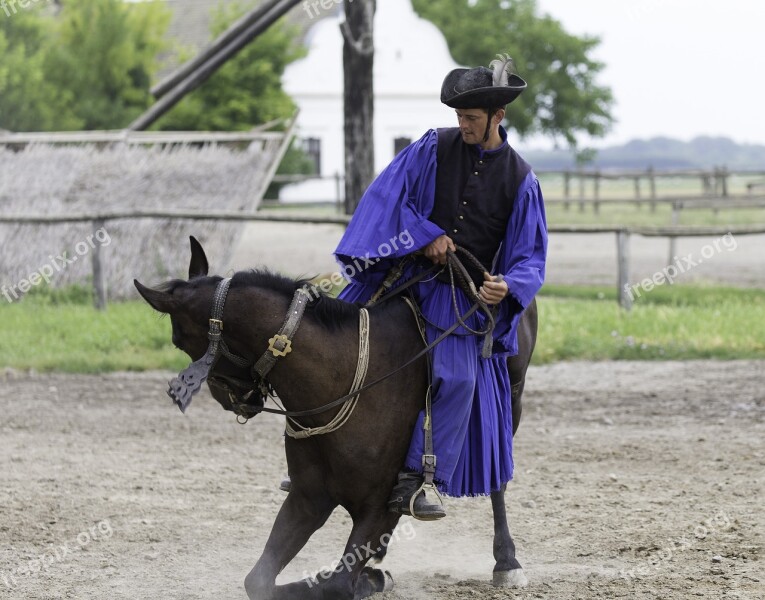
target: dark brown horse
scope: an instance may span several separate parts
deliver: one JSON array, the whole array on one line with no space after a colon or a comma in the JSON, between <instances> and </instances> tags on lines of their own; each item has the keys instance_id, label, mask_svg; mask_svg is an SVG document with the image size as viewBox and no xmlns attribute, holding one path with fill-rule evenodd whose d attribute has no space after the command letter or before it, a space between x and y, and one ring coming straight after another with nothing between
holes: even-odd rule
<instances>
[{"instance_id":1,"label":"dark brown horse","mask_svg":"<svg viewBox=\"0 0 765 600\"><path fill-rule=\"evenodd\" d=\"M387 511L386 504L409 445L415 421L424 404L427 377L425 360L420 360L362 394L354 413L343 427L330 434L302 439L286 438L286 454L292 486L278 514L262 555L244 582L250 599L267 600L362 599L391 587L390 575L366 565L371 558L382 559L400 516ZM324 295L310 304L292 342L293 351L278 361L267 378L288 411L316 409L348 393L358 359L359 307ZM263 270L234 274L223 312L223 337L231 353L245 358L250 365L261 356L282 324L295 290L303 284ZM188 281L174 280L152 290L134 282L142 297L155 309L171 316L173 343L197 362L208 350L208 323L220 277L208 277L208 262L200 245L193 239ZM424 348L411 309L402 301L395 300L369 309L370 347L368 382L383 376ZM353 525L344 554L335 571L277 587L274 580L339 504L352 516ZM500 586L523 586L526 582L507 523L503 488L491 494L494 517L494 584ZM535 303L524 312L519 331L520 354L510 360L514 432L519 424L524 377L534 346L538 322ZM229 377L233 382L251 379L250 370L223 357L214 364L212 376ZM316 427L326 424L338 410L298 419L301 425ZM231 409L230 397L213 388L214 397L226 408Z\"/></svg>"}]
</instances>

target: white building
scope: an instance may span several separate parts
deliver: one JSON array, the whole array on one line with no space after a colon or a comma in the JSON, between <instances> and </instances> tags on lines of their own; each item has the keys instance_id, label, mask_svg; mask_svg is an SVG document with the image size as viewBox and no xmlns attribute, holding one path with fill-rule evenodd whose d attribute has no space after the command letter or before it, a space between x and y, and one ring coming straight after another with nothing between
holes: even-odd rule
<instances>
[{"instance_id":1,"label":"white building","mask_svg":"<svg viewBox=\"0 0 765 600\"><path fill-rule=\"evenodd\" d=\"M390 162L399 148L418 138L429 128L456 125L454 111L439 102L442 79L452 69L458 67L450 55L445 38L435 25L421 18L414 12L410 0L381 0L377 5L374 28L375 48L374 69L375 112L374 117L375 168L378 173ZM344 18L342 13L319 20L310 30L306 39L308 56L288 66L283 78L284 89L293 97L300 110L297 126L297 136L319 157L320 175L330 177L344 172L343 95L343 43L340 26ZM305 182L283 188L280 197L283 201L325 201L337 199L336 182L330 179Z\"/></svg>"}]
</instances>

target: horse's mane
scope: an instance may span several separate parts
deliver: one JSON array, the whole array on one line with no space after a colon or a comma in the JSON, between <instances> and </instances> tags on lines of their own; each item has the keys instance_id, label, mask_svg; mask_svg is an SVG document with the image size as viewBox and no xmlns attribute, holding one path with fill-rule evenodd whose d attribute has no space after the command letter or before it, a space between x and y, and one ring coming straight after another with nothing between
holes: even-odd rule
<instances>
[{"instance_id":1,"label":"horse's mane","mask_svg":"<svg viewBox=\"0 0 765 600\"><path fill-rule=\"evenodd\" d=\"M318 288L314 287L315 292L311 294L312 300L307 309L315 317L318 322L330 330L335 330L358 322L359 314L359 306L355 304L336 299L320 292ZM270 289L291 299L297 289L310 282L310 279L293 279L266 269L255 269L246 271L237 272L232 279L232 287L260 287Z\"/></svg>"}]
</instances>

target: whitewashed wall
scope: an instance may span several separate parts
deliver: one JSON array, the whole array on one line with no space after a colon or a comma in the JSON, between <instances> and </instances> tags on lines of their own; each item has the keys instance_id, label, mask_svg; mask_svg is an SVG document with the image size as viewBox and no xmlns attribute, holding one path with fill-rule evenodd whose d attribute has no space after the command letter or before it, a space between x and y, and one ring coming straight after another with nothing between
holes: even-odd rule
<instances>
[{"instance_id":1,"label":"whitewashed wall","mask_svg":"<svg viewBox=\"0 0 765 600\"><path fill-rule=\"evenodd\" d=\"M394 140L398 137L419 138L428 128L455 125L454 111L439 102L441 84L446 74L458 66L451 57L444 37L434 25L416 15L409 0L383 0L378 2L375 20L375 143L375 167L377 172L383 169L394 156ZM296 101L301 111L298 123L298 136L302 138L317 138L321 140L321 175L331 175L344 172L342 38L339 27L344 17L340 15L321 19L310 31L307 39L309 55L287 67L283 80L284 88ZM283 188L280 198L287 201L331 200L335 198L335 181L312 181Z\"/></svg>"}]
</instances>

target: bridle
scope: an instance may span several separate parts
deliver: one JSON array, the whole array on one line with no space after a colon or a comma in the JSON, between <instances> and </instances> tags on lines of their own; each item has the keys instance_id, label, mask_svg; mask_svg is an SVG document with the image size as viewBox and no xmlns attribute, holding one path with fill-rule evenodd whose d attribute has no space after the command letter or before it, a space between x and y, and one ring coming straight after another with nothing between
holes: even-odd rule
<instances>
[{"instance_id":1,"label":"bridle","mask_svg":"<svg viewBox=\"0 0 765 600\"><path fill-rule=\"evenodd\" d=\"M265 407L266 398L276 396L267 378L278 359L292 352L292 339L316 288L308 283L296 290L281 329L269 341L268 348L256 362L232 353L223 337L223 312L232 278L221 279L216 288L209 320L208 349L201 358L193 362L169 383L168 395L184 414L192 399L206 381L211 388L221 390L230 405L223 407L234 412L241 424L263 411L290 417L302 417L320 414L341 405L392 376L427 355L430 350L460 327L464 327L469 333L485 337L483 356L491 352L491 336L494 326L494 314L480 298L465 268L453 252L448 251L446 265L451 281L457 321L413 357L387 374L346 395L314 409L295 411ZM386 295L380 302L390 299L443 267L435 265L422 271ZM213 371L223 357L238 368L248 370L250 381ZM475 301L468 311L460 316L453 289L458 283ZM480 308L487 317L486 327L478 332L466 326L466 320ZM481 265L468 251L458 248L473 263Z\"/></svg>"},{"instance_id":2,"label":"bridle","mask_svg":"<svg viewBox=\"0 0 765 600\"><path fill-rule=\"evenodd\" d=\"M265 410L264 405L266 398L275 394L267 380L267 376L279 358L292 352L292 338L296 332L310 299L310 286L306 285L296 290L284 322L278 333L269 339L268 348L258 360L254 362L231 351L223 338L223 312L231 281L231 277L220 280L215 290L209 323L208 337L209 345L203 357L192 363L175 378L169 382L168 394L181 411L185 412L193 397L206 381L211 388L216 388L222 391L230 404L229 409L236 413L238 418L248 419ZM235 366L249 371L250 381L220 373L213 372L221 358L225 358Z\"/></svg>"}]
</instances>

